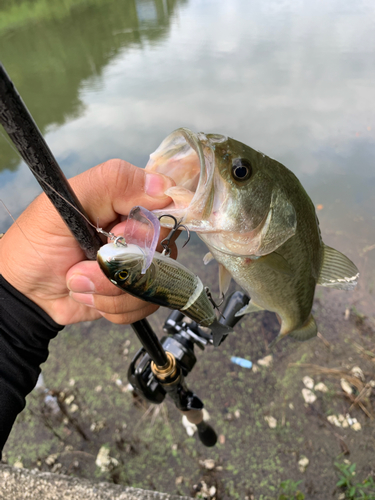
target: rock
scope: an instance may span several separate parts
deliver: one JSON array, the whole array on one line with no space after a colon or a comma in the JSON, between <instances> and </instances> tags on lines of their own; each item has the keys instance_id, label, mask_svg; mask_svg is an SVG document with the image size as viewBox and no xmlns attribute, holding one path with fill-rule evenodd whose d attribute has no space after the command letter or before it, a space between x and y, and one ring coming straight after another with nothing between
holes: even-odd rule
<instances>
[{"instance_id":1,"label":"rock","mask_svg":"<svg viewBox=\"0 0 375 500\"><path fill-rule=\"evenodd\" d=\"M363 372L361 368L357 366L354 366L351 370L351 372L354 376L358 378L362 381L363 381L364 383L365 379Z\"/></svg>"},{"instance_id":2,"label":"rock","mask_svg":"<svg viewBox=\"0 0 375 500\"><path fill-rule=\"evenodd\" d=\"M341 377L340 384L344 392L346 392L348 394L352 394L353 392L353 390L351 386L347 381L346 379L342 378Z\"/></svg>"},{"instance_id":3,"label":"rock","mask_svg":"<svg viewBox=\"0 0 375 500\"><path fill-rule=\"evenodd\" d=\"M214 496L216 493L216 488L215 486L211 486L209 489L209 494L211 497L215 497Z\"/></svg>"},{"instance_id":4,"label":"rock","mask_svg":"<svg viewBox=\"0 0 375 500\"><path fill-rule=\"evenodd\" d=\"M101 470L103 472L109 471L113 466L117 466L118 465L118 461L114 458L109 456L109 449L105 446L103 445L100 449L97 456L95 463Z\"/></svg>"},{"instance_id":5,"label":"rock","mask_svg":"<svg viewBox=\"0 0 375 500\"><path fill-rule=\"evenodd\" d=\"M68 396L65 400L65 404L69 406L73 401L74 401L75 397L74 395L72 395Z\"/></svg>"},{"instance_id":6,"label":"rock","mask_svg":"<svg viewBox=\"0 0 375 500\"><path fill-rule=\"evenodd\" d=\"M271 355L269 355L263 358L258 360L257 363L261 366L268 367L272 364L273 360L273 356Z\"/></svg>"},{"instance_id":7,"label":"rock","mask_svg":"<svg viewBox=\"0 0 375 500\"><path fill-rule=\"evenodd\" d=\"M327 418L328 421L332 424L336 426L341 427L341 424L336 415L329 415Z\"/></svg>"},{"instance_id":8,"label":"rock","mask_svg":"<svg viewBox=\"0 0 375 500\"><path fill-rule=\"evenodd\" d=\"M319 391L324 393L328 392L328 388L327 387L324 383L320 382L321 383L316 384L314 388L315 391Z\"/></svg>"},{"instance_id":9,"label":"rock","mask_svg":"<svg viewBox=\"0 0 375 500\"><path fill-rule=\"evenodd\" d=\"M317 398L316 395L309 389L306 388L302 389L302 394L304 399L306 403L311 404L315 402Z\"/></svg>"},{"instance_id":10,"label":"rock","mask_svg":"<svg viewBox=\"0 0 375 500\"><path fill-rule=\"evenodd\" d=\"M58 453L57 453L49 455L45 460L45 463L50 466L54 465L59 455Z\"/></svg>"},{"instance_id":11,"label":"rock","mask_svg":"<svg viewBox=\"0 0 375 500\"><path fill-rule=\"evenodd\" d=\"M306 469L309 464L309 459L305 456L301 456L300 460L298 462L298 466L301 473L304 473Z\"/></svg>"},{"instance_id":12,"label":"rock","mask_svg":"<svg viewBox=\"0 0 375 500\"><path fill-rule=\"evenodd\" d=\"M314 388L314 381L311 377L307 376L304 376L302 380L305 386L306 387L311 390L312 389Z\"/></svg>"},{"instance_id":13,"label":"rock","mask_svg":"<svg viewBox=\"0 0 375 500\"><path fill-rule=\"evenodd\" d=\"M212 459L207 459L205 460L201 460L199 461L200 465L204 467L205 469L209 470L213 470L215 467L215 461Z\"/></svg>"},{"instance_id":14,"label":"rock","mask_svg":"<svg viewBox=\"0 0 375 500\"><path fill-rule=\"evenodd\" d=\"M30 471L26 469L18 469L0 463L0 499L5 500L54 500L58 499L62 500L75 500L79 499L88 500L192 500L191 497L184 497L153 491L139 489L121 485L117 485L107 482L101 482L69 476L44 472Z\"/></svg>"},{"instance_id":15,"label":"rock","mask_svg":"<svg viewBox=\"0 0 375 500\"><path fill-rule=\"evenodd\" d=\"M361 429L361 424L357 421L355 422L354 422L351 428L355 431L360 431Z\"/></svg>"},{"instance_id":16,"label":"rock","mask_svg":"<svg viewBox=\"0 0 375 500\"><path fill-rule=\"evenodd\" d=\"M277 424L277 420L274 417L270 416L265 416L264 418L268 424L270 428L276 428Z\"/></svg>"}]
</instances>

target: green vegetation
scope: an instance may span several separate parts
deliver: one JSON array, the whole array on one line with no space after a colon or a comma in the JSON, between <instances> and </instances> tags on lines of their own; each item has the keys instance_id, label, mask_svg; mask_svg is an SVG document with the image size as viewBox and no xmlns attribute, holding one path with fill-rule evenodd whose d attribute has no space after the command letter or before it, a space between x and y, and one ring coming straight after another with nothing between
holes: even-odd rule
<instances>
[{"instance_id":1,"label":"green vegetation","mask_svg":"<svg viewBox=\"0 0 375 500\"><path fill-rule=\"evenodd\" d=\"M294 481L289 479L281 482L279 489L280 491L277 500L305 500L305 495L298 489L298 485L303 481Z\"/></svg>"},{"instance_id":2,"label":"green vegetation","mask_svg":"<svg viewBox=\"0 0 375 500\"><path fill-rule=\"evenodd\" d=\"M361 482L357 482L355 478L356 474L355 470L356 468L356 464L344 463L335 463L339 473L339 480L336 485L344 490L346 499L353 500L375 500L375 482L372 476L368 477Z\"/></svg>"}]
</instances>

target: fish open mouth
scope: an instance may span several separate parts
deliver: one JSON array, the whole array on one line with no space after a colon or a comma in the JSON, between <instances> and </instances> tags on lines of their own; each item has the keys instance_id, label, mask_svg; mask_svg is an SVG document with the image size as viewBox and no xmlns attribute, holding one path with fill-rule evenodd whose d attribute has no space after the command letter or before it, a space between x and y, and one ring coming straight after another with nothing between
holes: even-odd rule
<instances>
[{"instance_id":1,"label":"fish open mouth","mask_svg":"<svg viewBox=\"0 0 375 500\"><path fill-rule=\"evenodd\" d=\"M215 160L212 138L208 139L206 135L202 133L197 134L185 128L180 128L175 131L164 140L156 151L150 155L150 159L146 167L147 171L160 173L170 177L176 182L176 186L170 188L164 193L172 198L172 203L163 209L153 211L157 215L170 214L194 231L201 232L208 232L213 230L208 219L212 211L214 200L214 182ZM164 227L173 227L171 219L165 218L161 222ZM217 142L227 139L223 136L217 136Z\"/></svg>"}]
</instances>

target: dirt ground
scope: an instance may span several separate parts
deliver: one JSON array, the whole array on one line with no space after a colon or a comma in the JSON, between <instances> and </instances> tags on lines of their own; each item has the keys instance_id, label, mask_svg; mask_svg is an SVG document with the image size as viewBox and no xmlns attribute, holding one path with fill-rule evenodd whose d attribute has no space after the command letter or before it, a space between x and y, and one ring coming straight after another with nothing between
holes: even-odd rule
<instances>
[{"instance_id":1,"label":"dirt ground","mask_svg":"<svg viewBox=\"0 0 375 500\"><path fill-rule=\"evenodd\" d=\"M335 463L345 466L356 464L355 483L375 475L375 321L370 312L372 300L368 295L365 310L351 306L346 292L319 288L316 294L313 311L321 336L303 343L287 339L278 343L272 352L267 348L278 332L278 322L273 314L265 312L245 316L235 327L235 332L218 348L196 349L197 363L187 379L189 386L203 401L220 439L214 448L204 448L196 438L187 435L179 414L169 400L156 407L135 398L127 383L127 367L140 345L130 327L112 325L104 320L65 328L51 344L49 358L43 369L45 389L33 392L28 399L27 408L19 417L5 449L4 460L9 464L107 481L142 488L212 500L241 499L271 500L280 498L282 481L291 490L285 498L297 498L295 490L300 489L306 499L320 500L345 498L345 490L335 487L340 475ZM215 264L204 267L199 265L197 272L218 296ZM179 259L188 266L194 255L204 253L203 245L194 237ZM168 313L164 309L149 319L158 333ZM243 368L230 362L233 355L253 361L253 369ZM96 465L99 449L104 457L101 466Z\"/></svg>"}]
</instances>

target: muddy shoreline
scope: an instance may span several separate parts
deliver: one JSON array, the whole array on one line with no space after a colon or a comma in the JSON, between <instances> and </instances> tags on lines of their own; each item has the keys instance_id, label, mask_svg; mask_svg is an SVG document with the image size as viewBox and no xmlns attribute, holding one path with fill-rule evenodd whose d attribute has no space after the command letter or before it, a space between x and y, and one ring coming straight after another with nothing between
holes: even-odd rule
<instances>
[{"instance_id":1,"label":"muddy shoreline","mask_svg":"<svg viewBox=\"0 0 375 500\"><path fill-rule=\"evenodd\" d=\"M225 500L234 498L268 500L279 498L281 481L297 482L306 499L342 498L343 490L336 487L339 475L335 463L355 463L358 482L375 473L375 436L374 432L375 382L375 323L373 318L360 310L360 305L349 307L347 293L319 288L316 294L313 311L322 336L303 343L287 339L278 343L272 354L267 347L278 332L278 323L273 313L263 312L247 316L236 325L235 332L217 350L212 347L196 352L198 361L187 382L204 402L219 437L216 448L206 449L193 437L188 436L177 411L169 401L157 406L150 406L134 396L127 386L127 368L139 345L130 327L113 325L103 321L65 328L51 344L49 359L43 368L45 389L30 395L26 409L19 417L5 449L4 459L9 464L151 490L208 499ZM218 295L215 267L199 265L198 275ZM192 255L203 251L200 241L193 239L188 252L181 253L181 261L187 265L193 260ZM230 363L230 356L241 356L254 362L252 371ZM312 379L313 402L306 402L303 393L305 375ZM150 320L158 332L167 315L166 311L158 311ZM104 447L109 458L107 465L97 466L98 453ZM360 367L363 380L353 385L353 367ZM340 424L339 415L350 415L350 422L358 422L359 426ZM348 379L352 394L345 392L340 381ZM268 366L256 362L271 354L272 361ZM307 458L307 464L302 472L301 459ZM326 388L326 393L317 389L321 382ZM359 398L361 388L367 388Z\"/></svg>"}]
</instances>

